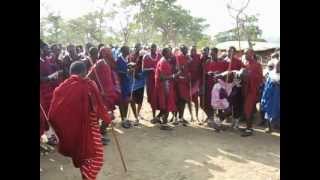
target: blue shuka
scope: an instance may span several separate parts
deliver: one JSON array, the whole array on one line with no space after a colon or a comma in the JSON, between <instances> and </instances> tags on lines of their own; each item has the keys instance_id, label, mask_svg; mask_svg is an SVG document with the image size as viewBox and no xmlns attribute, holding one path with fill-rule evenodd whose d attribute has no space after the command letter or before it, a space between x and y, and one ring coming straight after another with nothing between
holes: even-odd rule
<instances>
[{"instance_id":1,"label":"blue shuka","mask_svg":"<svg viewBox=\"0 0 320 180\"><path fill-rule=\"evenodd\" d=\"M120 55L117 59L116 63L117 65L117 71L119 75L121 87L122 97L125 98L129 97L132 89L132 91L134 91L141 88L144 88L145 82L146 74L147 73L143 72L138 73L137 78L136 77L133 81L133 77L128 73L128 67L127 65L128 61Z\"/></svg>"},{"instance_id":2,"label":"blue shuka","mask_svg":"<svg viewBox=\"0 0 320 180\"><path fill-rule=\"evenodd\" d=\"M280 120L280 84L269 76L265 84L265 86L262 94L261 103L261 107L262 109L265 113L265 118L271 122L275 120L275 121Z\"/></svg>"}]
</instances>

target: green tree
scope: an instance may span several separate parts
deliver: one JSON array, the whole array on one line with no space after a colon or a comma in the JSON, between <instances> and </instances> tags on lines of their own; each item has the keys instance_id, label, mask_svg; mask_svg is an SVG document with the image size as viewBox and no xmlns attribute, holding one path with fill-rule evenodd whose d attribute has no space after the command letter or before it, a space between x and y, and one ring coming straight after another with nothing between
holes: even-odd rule
<instances>
[{"instance_id":1,"label":"green tree","mask_svg":"<svg viewBox=\"0 0 320 180\"><path fill-rule=\"evenodd\" d=\"M234 41L240 40L241 41L248 41L250 46L252 47L253 46L252 41L260 41L265 42L265 40L261 38L262 34L262 30L259 28L258 23L258 15L252 15L250 16L246 15L241 19L239 21L239 29L235 28L222 32L219 33L215 35L215 39L219 42ZM239 37L238 35L239 32Z\"/></svg>"},{"instance_id":2,"label":"green tree","mask_svg":"<svg viewBox=\"0 0 320 180\"><path fill-rule=\"evenodd\" d=\"M258 26L257 24L258 22L258 15L253 15L249 16L245 14L244 18L241 21L241 31L242 39L246 39L248 41L249 45L249 47L253 47L254 43L253 45L252 41L263 41L265 40L261 39L262 31Z\"/></svg>"},{"instance_id":3,"label":"green tree","mask_svg":"<svg viewBox=\"0 0 320 180\"><path fill-rule=\"evenodd\" d=\"M201 32L209 25L203 25L204 19L200 18L196 18L191 16L189 11L185 10L181 6L175 5L176 0L162 0L164 1L156 0L145 1L141 0L124 0L123 3L126 6L131 5L140 7L139 14L135 15L135 19L138 24L143 24L139 27L144 30L141 37L143 37L150 42L150 40L155 41L152 37L157 36L158 39L157 33L160 32L162 36L161 45L170 44L177 47L178 42L189 44L195 44L198 40L202 38L203 33Z\"/></svg>"},{"instance_id":4,"label":"green tree","mask_svg":"<svg viewBox=\"0 0 320 180\"><path fill-rule=\"evenodd\" d=\"M201 49L208 46L209 47L213 47L215 44L214 40L209 36L208 35L204 35L197 43L196 45L198 49Z\"/></svg>"},{"instance_id":5,"label":"green tree","mask_svg":"<svg viewBox=\"0 0 320 180\"><path fill-rule=\"evenodd\" d=\"M56 14L52 12L45 18L44 18L42 23L44 23L45 24L41 27L45 27L47 29L45 30L48 34L48 36L46 38L47 42L50 43L56 43L61 41L63 35L62 26L64 26L64 23L62 17L58 14L59 15L54 15Z\"/></svg>"}]
</instances>

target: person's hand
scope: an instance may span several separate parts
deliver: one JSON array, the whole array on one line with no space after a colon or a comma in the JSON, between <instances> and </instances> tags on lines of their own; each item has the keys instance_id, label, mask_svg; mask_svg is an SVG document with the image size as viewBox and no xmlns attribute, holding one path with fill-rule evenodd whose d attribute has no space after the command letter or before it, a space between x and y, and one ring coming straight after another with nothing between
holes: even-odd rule
<instances>
[{"instance_id":1,"label":"person's hand","mask_svg":"<svg viewBox=\"0 0 320 180\"><path fill-rule=\"evenodd\" d=\"M213 71L209 71L207 74L211 76L215 75L214 74L214 72Z\"/></svg>"},{"instance_id":2,"label":"person's hand","mask_svg":"<svg viewBox=\"0 0 320 180\"><path fill-rule=\"evenodd\" d=\"M179 70L178 71L176 74L176 76L178 76L182 74L182 72L183 71Z\"/></svg>"}]
</instances>

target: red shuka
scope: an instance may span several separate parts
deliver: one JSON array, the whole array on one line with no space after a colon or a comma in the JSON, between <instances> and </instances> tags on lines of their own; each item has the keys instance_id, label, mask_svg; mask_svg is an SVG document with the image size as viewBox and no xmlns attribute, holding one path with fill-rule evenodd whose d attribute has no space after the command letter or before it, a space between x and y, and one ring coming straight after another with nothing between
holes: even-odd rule
<instances>
[{"instance_id":1,"label":"red shuka","mask_svg":"<svg viewBox=\"0 0 320 180\"><path fill-rule=\"evenodd\" d=\"M205 80L205 98L204 102L201 103L204 108L209 108L211 105L211 92L213 87L215 83L215 78L207 74L209 71L221 73L227 70L228 64L224 61L220 60L216 61L211 60L206 63L205 63L203 68L206 75L205 78L206 82Z\"/></svg>"},{"instance_id":2,"label":"red shuka","mask_svg":"<svg viewBox=\"0 0 320 180\"><path fill-rule=\"evenodd\" d=\"M155 56L151 54L143 57L143 61L142 61L144 69L145 68L153 68L154 70L147 71L149 72L148 77L146 81L147 87L147 91L148 101L153 109L156 109L155 99L155 95L153 94L155 87L155 72L156 66L159 61L161 57L161 55L159 54L155 54Z\"/></svg>"},{"instance_id":3,"label":"red shuka","mask_svg":"<svg viewBox=\"0 0 320 180\"><path fill-rule=\"evenodd\" d=\"M158 63L156 67L155 76L155 89L154 94L155 98L155 102L157 106L157 109L166 111L167 112L175 112L176 110L176 98L175 93L174 82L173 80L161 81L160 80L160 75L169 76L173 75L173 68L171 64L166 60L165 60L163 56Z\"/></svg>"},{"instance_id":4,"label":"red shuka","mask_svg":"<svg viewBox=\"0 0 320 180\"><path fill-rule=\"evenodd\" d=\"M245 67L249 74L245 77L244 82L244 87L243 85L244 91L244 101L245 99L244 106L244 113L246 118L249 119L254 109L256 104L258 101L259 89L262 82L263 77L262 72L262 68L260 64L254 60L249 60L248 63Z\"/></svg>"},{"instance_id":5,"label":"red shuka","mask_svg":"<svg viewBox=\"0 0 320 180\"><path fill-rule=\"evenodd\" d=\"M110 110L114 110L116 104L119 104L120 92L116 87L117 85L114 78L113 79L114 74L111 69L109 65L102 59L100 59L92 66L88 73L90 78L96 82L101 93L105 92L103 97L102 95L102 99L103 101L105 106ZM100 82L98 80L96 76L96 72L100 81ZM102 87L99 86L101 82Z\"/></svg>"},{"instance_id":6,"label":"red shuka","mask_svg":"<svg viewBox=\"0 0 320 180\"><path fill-rule=\"evenodd\" d=\"M188 61L188 57L181 53L176 56L176 64L177 68L181 70L182 72L180 76L181 77L182 75L183 79L178 77L177 82L177 94L179 98L185 100L185 101L189 101L191 100L190 93L190 78L191 76L190 69Z\"/></svg>"},{"instance_id":7,"label":"red shuka","mask_svg":"<svg viewBox=\"0 0 320 180\"><path fill-rule=\"evenodd\" d=\"M228 59L227 65L229 69L230 67L231 72L233 70L240 70L240 69L245 67L243 63L242 63L240 59L236 58L232 58L231 62L230 59ZM230 62L231 63L231 67L228 66L230 66Z\"/></svg>"},{"instance_id":8,"label":"red shuka","mask_svg":"<svg viewBox=\"0 0 320 180\"><path fill-rule=\"evenodd\" d=\"M49 120L59 139L58 149L61 154L72 158L75 167L80 167L84 160L97 156L95 148L90 125L92 119L89 114L96 113L97 118L100 117L108 124L112 121L102 103L102 100L97 87L94 81L88 79L84 79L76 75L72 75L56 88L54 92L52 101L49 112Z\"/></svg>"},{"instance_id":9,"label":"red shuka","mask_svg":"<svg viewBox=\"0 0 320 180\"><path fill-rule=\"evenodd\" d=\"M41 82L40 85L40 102L46 114L47 113L48 113L52 96L54 90L58 83L50 81L52 82ZM47 76L53 73L54 73L54 69L52 68L52 64L50 63L51 59L40 59L40 77L43 76ZM49 129L48 125L46 121L42 112L40 110L40 138L45 131Z\"/></svg>"},{"instance_id":10,"label":"red shuka","mask_svg":"<svg viewBox=\"0 0 320 180\"><path fill-rule=\"evenodd\" d=\"M191 87L192 87L191 91L192 95L192 99L193 101L197 101L198 100L200 85L202 77L202 63L200 58L200 54L193 54L195 55L191 55L192 59L192 60L189 64L190 69L191 81Z\"/></svg>"}]
</instances>

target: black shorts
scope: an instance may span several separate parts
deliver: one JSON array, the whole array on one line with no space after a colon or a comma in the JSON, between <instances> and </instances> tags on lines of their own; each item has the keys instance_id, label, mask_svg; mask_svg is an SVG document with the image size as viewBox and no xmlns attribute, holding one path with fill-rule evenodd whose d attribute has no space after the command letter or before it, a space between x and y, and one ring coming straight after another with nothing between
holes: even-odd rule
<instances>
[{"instance_id":1,"label":"black shorts","mask_svg":"<svg viewBox=\"0 0 320 180\"><path fill-rule=\"evenodd\" d=\"M132 92L134 93L132 94L134 102L138 104L142 104L143 102L144 92L144 88L139 88L141 89L138 89Z\"/></svg>"}]
</instances>

